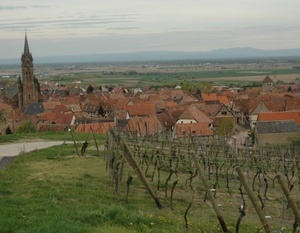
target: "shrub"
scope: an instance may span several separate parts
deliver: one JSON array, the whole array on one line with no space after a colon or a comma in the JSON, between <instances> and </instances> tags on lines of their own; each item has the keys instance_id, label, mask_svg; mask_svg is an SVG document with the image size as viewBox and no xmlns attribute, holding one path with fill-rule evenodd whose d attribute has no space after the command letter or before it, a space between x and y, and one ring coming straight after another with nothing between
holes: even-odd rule
<instances>
[{"instance_id":1,"label":"shrub","mask_svg":"<svg viewBox=\"0 0 300 233\"><path fill-rule=\"evenodd\" d=\"M37 131L36 126L29 121L24 122L18 129L17 127L16 133L32 133Z\"/></svg>"}]
</instances>

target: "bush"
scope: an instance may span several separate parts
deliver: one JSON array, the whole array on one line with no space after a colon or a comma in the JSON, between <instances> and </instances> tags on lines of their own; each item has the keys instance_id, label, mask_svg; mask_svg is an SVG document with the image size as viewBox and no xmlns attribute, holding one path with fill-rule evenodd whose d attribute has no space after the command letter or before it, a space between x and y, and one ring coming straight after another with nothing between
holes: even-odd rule
<instances>
[{"instance_id":1,"label":"bush","mask_svg":"<svg viewBox=\"0 0 300 233\"><path fill-rule=\"evenodd\" d=\"M17 127L16 133L33 133L37 132L36 126L29 121L24 122L18 129Z\"/></svg>"}]
</instances>

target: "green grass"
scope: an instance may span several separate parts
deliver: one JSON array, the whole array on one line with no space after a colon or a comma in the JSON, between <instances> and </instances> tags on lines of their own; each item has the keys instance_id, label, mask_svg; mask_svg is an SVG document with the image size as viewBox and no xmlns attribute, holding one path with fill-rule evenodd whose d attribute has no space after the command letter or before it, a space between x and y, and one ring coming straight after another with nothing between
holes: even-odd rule
<instances>
[{"instance_id":1,"label":"green grass","mask_svg":"<svg viewBox=\"0 0 300 233\"><path fill-rule=\"evenodd\" d=\"M0 143L5 143L14 142L20 140L24 141L25 140L34 140L38 139L49 140L59 140L63 141L65 139L71 141L72 139L71 135L66 132L39 132L35 133L17 133L6 135L0 135ZM82 141L88 139L92 140L93 138L92 134L89 135L85 133L73 133L74 135L75 140ZM104 139L106 135L97 135L98 138Z\"/></svg>"},{"instance_id":2,"label":"green grass","mask_svg":"<svg viewBox=\"0 0 300 233\"><path fill-rule=\"evenodd\" d=\"M184 213L192 198L192 191L185 184L185 174L180 174L173 202L174 210L170 209L169 200L164 198L164 181L168 174L162 171L161 189L157 192L155 182L150 182L155 191L159 196L164 207L161 211L156 207L155 203L132 170L125 164L121 193L118 197L114 193L114 187L111 177L106 169L106 161L102 158L106 152L102 151L98 157L92 142L91 142L84 157L77 157L73 145L64 145L62 151L58 157L59 146L32 152L20 156L8 167L0 171L0 232L78 232L103 232L107 233L148 232L172 232L176 233L187 232L221 232L217 219L208 201L203 201L204 195L203 188L199 182L192 207L188 214L189 229L185 230ZM223 205L219 207L230 231L234 233L235 223L239 215L238 208L241 202L237 190L233 191L233 197L222 191L218 192L217 201ZM246 217L242 221L240 232L247 233L257 232L261 225L248 199L247 201ZM125 201L126 193L126 178L129 173L134 177L127 202ZM268 205L268 212L280 213L277 205ZM103 149L104 136L96 136ZM57 139L65 134L49 135L49 138ZM275 198L280 203L280 195L269 194L271 198ZM223 181L220 181L220 186L224 186ZM175 180L173 176L169 185ZM79 134L74 137L80 138ZM278 228L273 225L273 229Z\"/></svg>"},{"instance_id":3,"label":"green grass","mask_svg":"<svg viewBox=\"0 0 300 233\"><path fill-rule=\"evenodd\" d=\"M189 70L183 68L179 70L174 69L167 72L162 69L161 71L153 72L142 72L132 75L121 74L103 75L96 73L83 73L58 75L51 79L53 81L58 81L66 84L71 83L75 79L81 80L83 85L87 86L92 83L96 87L108 85L121 85L132 88L137 86L150 85L156 87L177 85L185 81L193 81L201 82L210 80L210 82L217 82L225 84L231 83L235 85L239 84L248 85L252 85L251 83L245 82L246 78L256 76L262 77L268 75L278 75L299 74L300 77L300 69L290 69L282 67L282 68L241 69L232 69L208 70ZM239 81L235 79L239 77ZM243 82L243 77L245 78Z\"/></svg>"}]
</instances>

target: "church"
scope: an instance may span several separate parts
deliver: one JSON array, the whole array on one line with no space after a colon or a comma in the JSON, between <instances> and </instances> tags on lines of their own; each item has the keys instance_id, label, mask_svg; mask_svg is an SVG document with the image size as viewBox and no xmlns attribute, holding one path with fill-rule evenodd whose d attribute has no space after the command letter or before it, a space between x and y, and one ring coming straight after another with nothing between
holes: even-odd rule
<instances>
[{"instance_id":1,"label":"church","mask_svg":"<svg viewBox=\"0 0 300 233\"><path fill-rule=\"evenodd\" d=\"M41 95L39 82L37 78L35 77L34 72L33 58L30 52L28 43L27 34L25 34L24 52L21 57L22 76L18 78L17 82L11 87L6 90L6 98L7 102L11 104L15 108L19 108L17 109L23 110L31 104L41 102Z\"/></svg>"}]
</instances>

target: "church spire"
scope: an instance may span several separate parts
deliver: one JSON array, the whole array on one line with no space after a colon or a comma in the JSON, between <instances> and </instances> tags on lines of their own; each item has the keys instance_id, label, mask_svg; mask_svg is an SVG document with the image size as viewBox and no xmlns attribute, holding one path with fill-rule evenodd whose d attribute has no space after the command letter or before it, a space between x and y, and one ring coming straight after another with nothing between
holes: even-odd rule
<instances>
[{"instance_id":1,"label":"church spire","mask_svg":"<svg viewBox=\"0 0 300 233\"><path fill-rule=\"evenodd\" d=\"M25 40L24 47L24 51L21 58L22 63L23 63L27 60L30 60L28 61L33 62L33 59L29 49L28 41L27 37L27 33L25 31Z\"/></svg>"},{"instance_id":2,"label":"church spire","mask_svg":"<svg viewBox=\"0 0 300 233\"><path fill-rule=\"evenodd\" d=\"M28 44L27 33L25 33L25 38L24 51L24 55L29 55L30 54L29 45Z\"/></svg>"}]
</instances>

